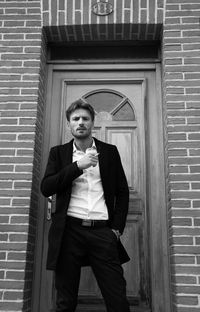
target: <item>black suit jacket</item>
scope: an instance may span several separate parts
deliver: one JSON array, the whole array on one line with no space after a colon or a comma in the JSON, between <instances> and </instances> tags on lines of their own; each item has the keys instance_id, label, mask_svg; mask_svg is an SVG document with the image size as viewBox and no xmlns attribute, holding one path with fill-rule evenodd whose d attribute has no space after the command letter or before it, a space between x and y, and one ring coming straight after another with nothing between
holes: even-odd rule
<instances>
[{"instance_id":1,"label":"black suit jacket","mask_svg":"<svg viewBox=\"0 0 200 312\"><path fill-rule=\"evenodd\" d=\"M55 270L58 258L66 221L66 216L71 194L73 180L75 179L83 173L83 171L79 169L76 162L72 162L73 144L73 139L70 142L63 145L56 146L51 148L45 173L41 183L41 192L46 197L56 194L56 211L52 215L52 223L49 232L49 242L47 260L47 269ZM99 154L99 162L100 172L106 205L107 205L109 218L109 226L114 229L118 229L122 234L124 229L128 210L129 192L127 182L121 162L119 154L116 146L109 144L103 142L95 139L95 143ZM127 262L129 258L119 239L118 247L121 263ZM86 259L83 265L89 264Z\"/></svg>"}]
</instances>

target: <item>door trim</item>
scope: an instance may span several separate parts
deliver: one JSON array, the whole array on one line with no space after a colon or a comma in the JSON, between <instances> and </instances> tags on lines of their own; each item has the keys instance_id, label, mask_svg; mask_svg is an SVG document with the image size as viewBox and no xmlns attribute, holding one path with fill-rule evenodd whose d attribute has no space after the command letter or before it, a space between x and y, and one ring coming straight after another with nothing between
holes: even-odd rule
<instances>
[{"instance_id":1,"label":"door trim","mask_svg":"<svg viewBox=\"0 0 200 312\"><path fill-rule=\"evenodd\" d=\"M154 213L158 223L159 221L162 233L160 247L162 250L162 261L161 265L163 270L162 289L159 289L159 294L162 294L163 298L159 302L156 283L151 282L157 275L158 268L153 256L156 252L155 243L153 242L150 243L150 259L151 286L152 306L152 312L158 312L162 310L164 312L170 312L171 310L170 281L168 239L167 212L167 204L165 176L164 138L164 127L165 125L163 115L161 87L161 73L160 64L151 63L125 64L73 64L54 64L48 65L48 84L47 89L52 90L52 79L54 71L133 71L150 71L154 70L156 73L156 85L158 86L156 94L156 104L159 109L158 113L160 117L157 127L160 132L162 151L159 158L160 183L162 191L159 198L160 212L160 217ZM35 257L35 266L33 292L32 309L33 312L41 311L39 306L41 289L45 285L41 285L41 279L42 269L45 259L42 259L43 243L43 232L46 215L43 209L38 209L38 230ZM43 148L42 169L41 177L43 175L49 148L49 129L51 125L49 116L51 112L51 92L46 97L46 114L44 132ZM149 195L150 204L152 209L155 201L156 200L151 188ZM44 207L47 201L40 195L40 207ZM156 230L152 226L150 230L156 234ZM151 231L151 238L153 236Z\"/></svg>"}]
</instances>

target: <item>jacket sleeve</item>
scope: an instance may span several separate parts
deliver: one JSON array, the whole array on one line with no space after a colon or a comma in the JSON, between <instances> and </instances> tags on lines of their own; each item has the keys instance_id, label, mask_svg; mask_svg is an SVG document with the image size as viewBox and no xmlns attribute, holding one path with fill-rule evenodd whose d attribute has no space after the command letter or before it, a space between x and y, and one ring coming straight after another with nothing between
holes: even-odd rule
<instances>
[{"instance_id":1,"label":"jacket sleeve","mask_svg":"<svg viewBox=\"0 0 200 312\"><path fill-rule=\"evenodd\" d=\"M115 202L115 206L114 217L111 225L113 229L117 229L122 234L124 230L125 227L128 210L129 200L129 190L127 181L121 161L119 153L116 147L114 155L114 158L116 162L116 187Z\"/></svg>"},{"instance_id":2,"label":"jacket sleeve","mask_svg":"<svg viewBox=\"0 0 200 312\"><path fill-rule=\"evenodd\" d=\"M41 182L41 190L42 194L46 197L53 196L51 195L64 192L68 189L67 188L71 186L73 180L75 179L83 173L83 171L79 169L76 162L71 163L64 167L60 169L59 162L60 161L58 151L58 147L53 147L50 151L48 160L47 165L44 176Z\"/></svg>"}]
</instances>

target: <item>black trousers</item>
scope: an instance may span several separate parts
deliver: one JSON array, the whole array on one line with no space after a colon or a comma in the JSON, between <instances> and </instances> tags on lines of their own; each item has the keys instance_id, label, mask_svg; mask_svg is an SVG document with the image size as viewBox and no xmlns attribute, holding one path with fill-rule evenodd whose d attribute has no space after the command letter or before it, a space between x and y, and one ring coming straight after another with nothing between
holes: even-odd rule
<instances>
[{"instance_id":1,"label":"black trousers","mask_svg":"<svg viewBox=\"0 0 200 312\"><path fill-rule=\"evenodd\" d=\"M129 312L129 305L126 296L126 282L123 276L123 270L119 261L117 246L117 239L115 235L108 226L97 228L89 228L73 222L70 217L67 222L57 268L55 272L55 286L57 291L56 312L73 312L76 310L81 268L83 260L86 256L88 257L93 271L105 302L106 307L108 312Z\"/></svg>"}]
</instances>

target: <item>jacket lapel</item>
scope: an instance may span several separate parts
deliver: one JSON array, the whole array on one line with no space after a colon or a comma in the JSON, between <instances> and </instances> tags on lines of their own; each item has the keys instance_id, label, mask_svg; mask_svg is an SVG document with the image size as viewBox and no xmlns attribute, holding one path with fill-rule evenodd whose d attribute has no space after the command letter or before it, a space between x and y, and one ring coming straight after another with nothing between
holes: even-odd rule
<instances>
[{"instance_id":1,"label":"jacket lapel","mask_svg":"<svg viewBox=\"0 0 200 312\"><path fill-rule=\"evenodd\" d=\"M107 176L108 168L107 169L108 163L108 156L107 149L105 149L104 145L98 140L94 138L97 149L97 151L99 154L99 166L101 178L104 191L104 193L108 182Z\"/></svg>"},{"instance_id":2,"label":"jacket lapel","mask_svg":"<svg viewBox=\"0 0 200 312\"><path fill-rule=\"evenodd\" d=\"M61 162L63 167L65 167L67 164L72 163L73 146L73 140L71 140L71 141L67 143L62 146L63 147L61 155Z\"/></svg>"}]
</instances>

